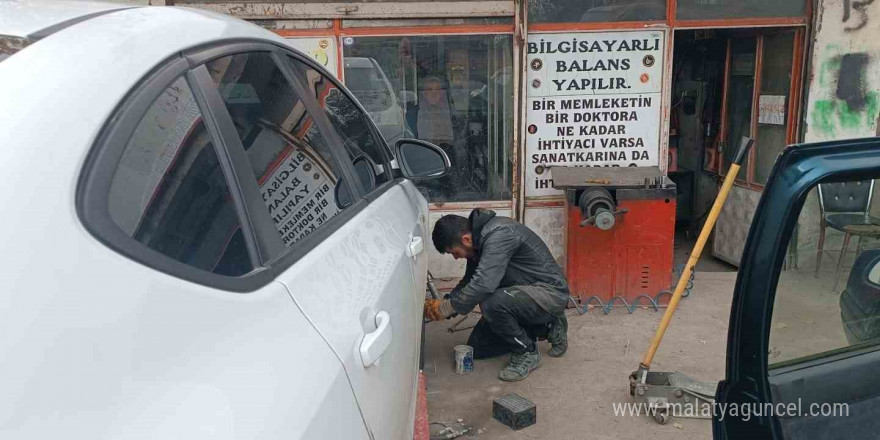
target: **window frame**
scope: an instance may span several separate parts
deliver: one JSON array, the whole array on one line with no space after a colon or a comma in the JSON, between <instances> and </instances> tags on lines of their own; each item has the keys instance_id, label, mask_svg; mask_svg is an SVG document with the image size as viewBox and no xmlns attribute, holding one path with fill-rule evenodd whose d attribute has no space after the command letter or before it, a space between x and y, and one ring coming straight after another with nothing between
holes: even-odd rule
<instances>
[{"instance_id":1,"label":"window frame","mask_svg":"<svg viewBox=\"0 0 880 440\"><path fill-rule=\"evenodd\" d=\"M344 61L347 57L342 38L362 39L367 38L425 38L488 37L502 36L510 37L510 47L513 51L511 69L516 70L517 39L514 24L491 25L433 26L428 25L419 27L406 26L346 27L340 19L338 32L334 36L337 40L340 58L339 69L344 82ZM429 209L433 212L440 210L469 210L476 207L515 210L514 206L519 197L517 187L518 176L522 168L518 155L518 135L517 118L518 86L513 85L511 90L510 105L513 109L510 136L510 141L504 148L507 152L510 163L507 191L507 196L498 198L486 197L470 200L429 201ZM378 134L378 129L369 114L347 88L346 93L357 103L360 110L366 114ZM279 35L291 38L306 36L310 33L300 35L295 32L276 31ZM492 167L487 165L486 172L491 175ZM340 83L339 78L330 76L335 83ZM316 64L313 59L307 58L309 64ZM381 134L377 135L384 140ZM416 136L417 140L422 140Z\"/></svg>"},{"instance_id":2,"label":"window frame","mask_svg":"<svg viewBox=\"0 0 880 440\"><path fill-rule=\"evenodd\" d=\"M780 153L788 146L796 143L800 122L799 116L802 106L800 85L804 68L803 46L805 36L804 29L800 27L778 27L771 30L756 30L747 32L756 37L755 69L752 106L751 110L749 136L756 139L755 145L749 151L746 165L735 181L735 185L757 191L763 191L767 182L762 183L756 178L757 160L757 150L762 147L757 140L758 131L758 121L760 116L759 99L763 91L762 81L764 57L764 40L767 36L793 33L792 62L789 81L789 90L786 96L785 135L786 146L780 149ZM724 153L717 147L731 148L724 139L729 129L727 103L727 95L725 91L722 106L722 118L718 144L707 148L716 148L715 163L703 164L703 171L714 174L723 179L730 169L724 167ZM723 86L725 90L729 87L731 63L731 38L727 43L727 52L725 59Z\"/></svg>"},{"instance_id":3,"label":"window frame","mask_svg":"<svg viewBox=\"0 0 880 440\"><path fill-rule=\"evenodd\" d=\"M271 274L260 265L258 246L251 232L251 224L231 174L232 170L223 140L219 135L215 118L200 98L201 91L190 75L190 66L181 56L175 56L164 61L131 89L106 121L85 160L76 189L76 208L78 216L88 232L109 248L137 262L171 276L204 285L237 292L250 291L271 281ZM124 232L110 216L108 195L113 178L130 139L151 106L172 83L183 77L195 98L225 177L254 270L238 278L211 273L174 259L139 242Z\"/></svg>"},{"instance_id":4,"label":"window frame","mask_svg":"<svg viewBox=\"0 0 880 440\"><path fill-rule=\"evenodd\" d=\"M368 204L404 180L392 165L393 155L370 118L363 119L380 146L385 161L382 165L391 173L389 181L366 193L361 186L339 136L317 101L308 94L292 73L291 66L281 61L287 56L306 64L322 73L366 114L361 105L335 78L309 59L276 42L259 40L234 40L199 46L166 59L139 81L123 98L106 121L89 151L77 183L75 203L78 216L88 232L104 245L130 259L170 276L202 285L236 293L252 292L268 284L363 210ZM129 236L111 219L108 207L108 196L111 183L131 136L152 104L177 78L184 78L195 98L224 173L254 270L237 278L211 273L179 261L150 248ZM285 247L267 209L251 171L249 161L225 105L205 66L209 60L246 52L267 52L303 102L328 143L334 161L349 187L355 202L291 248Z\"/></svg>"},{"instance_id":5,"label":"window frame","mask_svg":"<svg viewBox=\"0 0 880 440\"><path fill-rule=\"evenodd\" d=\"M851 346L847 352L826 352L822 357L794 360L790 363L777 363L771 371L768 352L772 318L779 279L789 242L809 194L817 184L838 181L863 180L880 174L880 142L876 137L796 145L785 148L776 162L754 217L743 254L744 264L738 272L728 330L727 354L725 379L720 382L717 394L719 403L744 402L772 402L770 375L807 367L829 363L877 351L880 346L869 347ZM763 419L757 418L747 423L759 424Z\"/></svg>"},{"instance_id":6,"label":"window frame","mask_svg":"<svg viewBox=\"0 0 880 440\"><path fill-rule=\"evenodd\" d=\"M214 84L206 72L200 84L207 95L212 96L209 103L212 113L219 117L228 128L223 134L227 146L239 152L241 157L236 163L236 168L240 170L248 189L244 194L252 216L256 216L260 227L255 231L261 243L269 243L265 257L264 264L270 267L276 276L291 266L351 219L370 202L403 180L398 172L393 172L391 152L369 116L363 119L377 142L385 161L382 165L393 174L391 179L367 193L361 186L342 140L318 101L310 94L293 71L292 66L285 62L288 57L301 62L323 74L330 82L356 104L358 110L366 115L362 106L340 82L314 61L274 42L256 41L229 44L197 49L183 53L195 70L213 60L241 53L262 52L269 53L288 83L299 97L317 126L319 131L326 140L335 166L341 170L355 201L329 220L320 228L289 248L285 246L267 210L251 172L250 164L227 109Z\"/></svg>"},{"instance_id":7,"label":"window frame","mask_svg":"<svg viewBox=\"0 0 880 440\"><path fill-rule=\"evenodd\" d=\"M384 161L381 165L385 167L391 174L391 180L402 175L398 173L393 173L394 168L392 166L395 159L394 154L377 127L370 117L368 112L350 90L346 88L342 82L334 75L321 66L313 59L287 49L278 49L280 58L289 58L296 62L300 62L317 71L323 75L325 79L335 86L346 98L348 98L363 115L370 132L376 141ZM283 72L295 78L296 74L287 63L280 63ZM325 112L321 109L322 118L329 120L326 116ZM339 138L340 143L344 149L343 141ZM334 130L334 136L338 136ZM380 185L373 189L378 189Z\"/></svg>"}]
</instances>

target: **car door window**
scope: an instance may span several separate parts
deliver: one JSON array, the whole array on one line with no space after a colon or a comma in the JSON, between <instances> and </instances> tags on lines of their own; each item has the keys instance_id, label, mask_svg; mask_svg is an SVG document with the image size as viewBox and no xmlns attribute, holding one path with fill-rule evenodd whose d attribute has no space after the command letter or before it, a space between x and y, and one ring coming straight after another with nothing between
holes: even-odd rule
<instances>
[{"instance_id":1,"label":"car door window","mask_svg":"<svg viewBox=\"0 0 880 440\"><path fill-rule=\"evenodd\" d=\"M369 116L360 110L359 106L335 83L333 79L307 64L290 56L289 60L300 80L319 103L341 138L350 159L354 164L356 173L364 189L368 192L391 179L386 160L384 141L378 138L372 128Z\"/></svg>"},{"instance_id":2,"label":"car door window","mask_svg":"<svg viewBox=\"0 0 880 440\"><path fill-rule=\"evenodd\" d=\"M205 127L201 112L185 79L181 77L172 83L152 104L138 124L127 144L112 179L107 200L110 218L125 234L152 249L178 261L206 271L229 276L238 276L250 272L254 267L248 254L239 220L211 137Z\"/></svg>"},{"instance_id":3,"label":"car door window","mask_svg":"<svg viewBox=\"0 0 880 440\"><path fill-rule=\"evenodd\" d=\"M777 285L770 332L768 361L771 367L795 363L801 360L826 356L880 342L880 251L877 240L880 236L880 220L876 213L880 208L873 200L873 180L820 183L799 216L797 231L788 247L788 270L782 271Z\"/></svg>"},{"instance_id":4,"label":"car door window","mask_svg":"<svg viewBox=\"0 0 880 440\"><path fill-rule=\"evenodd\" d=\"M253 175L259 185L262 197L284 244L289 247L310 235L352 203L352 192L343 178L343 170L331 152L330 141L307 110L306 105L288 81L269 52L249 52L229 56L210 61L207 66L230 115L249 159Z\"/></svg>"}]
</instances>

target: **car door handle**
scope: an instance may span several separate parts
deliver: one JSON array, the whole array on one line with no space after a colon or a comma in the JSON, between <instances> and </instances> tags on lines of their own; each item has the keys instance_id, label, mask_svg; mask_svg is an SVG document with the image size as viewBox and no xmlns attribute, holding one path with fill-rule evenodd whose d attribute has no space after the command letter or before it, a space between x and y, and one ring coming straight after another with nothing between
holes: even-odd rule
<instances>
[{"instance_id":1,"label":"car door handle","mask_svg":"<svg viewBox=\"0 0 880 440\"><path fill-rule=\"evenodd\" d=\"M411 257L414 257L422 252L424 248L422 237L418 236L414 236L411 240L409 245L407 254Z\"/></svg>"},{"instance_id":2,"label":"car door handle","mask_svg":"<svg viewBox=\"0 0 880 440\"><path fill-rule=\"evenodd\" d=\"M379 359L386 349L390 346L393 336L393 329L390 321L390 315L385 311L380 311L375 315L376 330L370 333L366 334L360 345L360 355L365 368L377 363Z\"/></svg>"}]
</instances>

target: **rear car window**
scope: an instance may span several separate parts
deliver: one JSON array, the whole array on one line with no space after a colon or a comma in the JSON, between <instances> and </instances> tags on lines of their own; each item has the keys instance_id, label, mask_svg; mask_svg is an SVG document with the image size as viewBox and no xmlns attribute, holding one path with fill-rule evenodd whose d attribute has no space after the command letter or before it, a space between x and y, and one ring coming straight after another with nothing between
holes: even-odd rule
<instances>
[{"instance_id":1,"label":"rear car window","mask_svg":"<svg viewBox=\"0 0 880 440\"><path fill-rule=\"evenodd\" d=\"M228 276L239 276L250 272L253 268L233 202L210 135L207 131L191 89L183 78L177 78L150 107L129 140L111 183L108 199L109 216L125 234L150 248L176 260L205 271Z\"/></svg>"}]
</instances>

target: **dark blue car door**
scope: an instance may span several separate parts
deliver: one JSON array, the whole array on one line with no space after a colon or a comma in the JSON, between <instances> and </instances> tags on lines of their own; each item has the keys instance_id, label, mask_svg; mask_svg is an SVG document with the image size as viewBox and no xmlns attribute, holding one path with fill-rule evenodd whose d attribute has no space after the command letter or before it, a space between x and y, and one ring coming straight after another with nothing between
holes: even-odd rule
<instances>
[{"instance_id":1,"label":"dark blue car door","mask_svg":"<svg viewBox=\"0 0 880 440\"><path fill-rule=\"evenodd\" d=\"M756 438L760 439L875 438L880 430L880 335L874 335L873 328L880 328L880 251L868 250L880 236L880 225L872 214L873 179L880 177L880 137L791 146L779 155L752 222L735 288L730 317L725 378L718 387L713 428L714 439ZM859 192L871 185L865 212L842 214L827 211L837 198L854 197L843 191L818 203L820 184L826 193L833 188ZM817 227L829 234L820 236Z\"/></svg>"}]
</instances>

